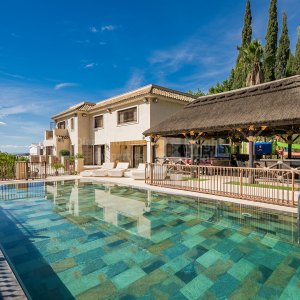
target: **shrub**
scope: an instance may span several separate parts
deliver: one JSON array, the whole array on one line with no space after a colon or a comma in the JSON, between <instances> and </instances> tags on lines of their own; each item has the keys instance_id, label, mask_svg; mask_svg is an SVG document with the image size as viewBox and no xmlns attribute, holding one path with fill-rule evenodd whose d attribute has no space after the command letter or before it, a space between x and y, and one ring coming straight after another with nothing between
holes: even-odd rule
<instances>
[{"instance_id":1,"label":"shrub","mask_svg":"<svg viewBox=\"0 0 300 300\"><path fill-rule=\"evenodd\" d=\"M64 149L59 152L60 156L70 156L70 151L65 149Z\"/></svg>"},{"instance_id":2,"label":"shrub","mask_svg":"<svg viewBox=\"0 0 300 300\"><path fill-rule=\"evenodd\" d=\"M83 154L79 153L75 155L75 159L80 159L84 158Z\"/></svg>"},{"instance_id":3,"label":"shrub","mask_svg":"<svg viewBox=\"0 0 300 300\"><path fill-rule=\"evenodd\" d=\"M60 163L53 163L52 166L53 169L58 170L65 167L64 166L64 165Z\"/></svg>"}]
</instances>

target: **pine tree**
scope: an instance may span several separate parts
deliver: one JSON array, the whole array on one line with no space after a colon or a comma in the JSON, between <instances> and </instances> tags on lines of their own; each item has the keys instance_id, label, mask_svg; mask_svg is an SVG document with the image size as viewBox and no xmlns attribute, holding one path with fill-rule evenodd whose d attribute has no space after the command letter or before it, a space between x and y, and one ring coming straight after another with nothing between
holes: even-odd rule
<instances>
[{"instance_id":1,"label":"pine tree","mask_svg":"<svg viewBox=\"0 0 300 300\"><path fill-rule=\"evenodd\" d=\"M242 37L241 48L243 48L248 44L251 42L252 36L252 15L251 11L250 0L247 0L246 9L244 17L244 24L242 32ZM239 52L236 63L236 67L234 73L234 80L232 86L233 89L244 87L246 83L246 79L247 75L244 69L240 67L239 66L239 62L241 57L240 50Z\"/></svg>"},{"instance_id":2,"label":"pine tree","mask_svg":"<svg viewBox=\"0 0 300 300\"><path fill-rule=\"evenodd\" d=\"M281 36L279 41L279 45L277 50L276 63L275 75L276 79L286 78L286 70L287 64L290 54L290 40L288 34L287 20L287 16L285 12L283 14L282 29Z\"/></svg>"},{"instance_id":3,"label":"pine tree","mask_svg":"<svg viewBox=\"0 0 300 300\"><path fill-rule=\"evenodd\" d=\"M294 61L295 59L293 54L292 53L291 51L289 57L286 68L286 77L289 77L295 75L294 68Z\"/></svg>"},{"instance_id":4,"label":"pine tree","mask_svg":"<svg viewBox=\"0 0 300 300\"><path fill-rule=\"evenodd\" d=\"M300 27L298 27L298 40L297 42L295 55L294 66L293 70L295 75L300 75Z\"/></svg>"},{"instance_id":5,"label":"pine tree","mask_svg":"<svg viewBox=\"0 0 300 300\"><path fill-rule=\"evenodd\" d=\"M266 42L264 54L264 72L265 80L267 81L271 81L275 79L275 73L276 55L277 47L278 31L277 8L277 0L271 0L269 10L269 17L267 33L265 38Z\"/></svg>"}]
</instances>

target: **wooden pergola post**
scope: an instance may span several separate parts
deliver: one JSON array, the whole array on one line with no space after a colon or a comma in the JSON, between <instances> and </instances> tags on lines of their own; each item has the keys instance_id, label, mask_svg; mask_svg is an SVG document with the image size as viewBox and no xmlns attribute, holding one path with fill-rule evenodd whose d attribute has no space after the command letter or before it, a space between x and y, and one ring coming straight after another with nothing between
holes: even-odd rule
<instances>
[{"instance_id":1,"label":"wooden pergola post","mask_svg":"<svg viewBox=\"0 0 300 300\"><path fill-rule=\"evenodd\" d=\"M254 133L252 129L251 131L250 129L248 138L249 144L249 166L250 168L254 168Z\"/></svg>"},{"instance_id":2,"label":"wooden pergola post","mask_svg":"<svg viewBox=\"0 0 300 300\"><path fill-rule=\"evenodd\" d=\"M190 142L191 157L191 165L195 164L194 163L194 142L192 139Z\"/></svg>"},{"instance_id":3,"label":"wooden pergola post","mask_svg":"<svg viewBox=\"0 0 300 300\"><path fill-rule=\"evenodd\" d=\"M293 145L292 135L288 135L287 137L288 151L288 159L292 159L292 143Z\"/></svg>"}]
</instances>

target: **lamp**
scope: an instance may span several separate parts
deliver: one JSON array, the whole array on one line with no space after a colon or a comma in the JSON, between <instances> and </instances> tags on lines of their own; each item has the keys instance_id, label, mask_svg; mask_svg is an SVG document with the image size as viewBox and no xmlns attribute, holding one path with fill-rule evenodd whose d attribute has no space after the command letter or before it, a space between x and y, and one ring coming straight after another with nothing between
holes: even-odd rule
<instances>
[{"instance_id":1,"label":"lamp","mask_svg":"<svg viewBox=\"0 0 300 300\"><path fill-rule=\"evenodd\" d=\"M82 117L86 117L88 115L86 113L82 113Z\"/></svg>"},{"instance_id":2,"label":"lamp","mask_svg":"<svg viewBox=\"0 0 300 300\"><path fill-rule=\"evenodd\" d=\"M109 113L111 113L111 108L107 108L106 112L107 111Z\"/></svg>"}]
</instances>

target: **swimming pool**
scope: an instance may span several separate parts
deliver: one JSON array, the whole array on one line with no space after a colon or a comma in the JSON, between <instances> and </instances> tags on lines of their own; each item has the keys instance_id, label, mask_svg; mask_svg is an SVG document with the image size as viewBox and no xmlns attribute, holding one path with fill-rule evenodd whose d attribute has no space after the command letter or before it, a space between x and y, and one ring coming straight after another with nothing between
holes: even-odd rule
<instances>
[{"instance_id":1,"label":"swimming pool","mask_svg":"<svg viewBox=\"0 0 300 300\"><path fill-rule=\"evenodd\" d=\"M170 195L131 187L105 183L77 181L35 182L0 186L0 243L27 289L33 299L236 299L299 299L300 287L300 249L298 245L299 233L295 214L224 202L195 198Z\"/></svg>"}]
</instances>

